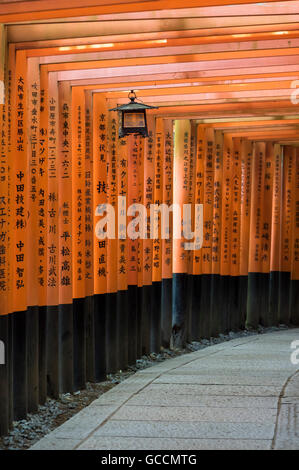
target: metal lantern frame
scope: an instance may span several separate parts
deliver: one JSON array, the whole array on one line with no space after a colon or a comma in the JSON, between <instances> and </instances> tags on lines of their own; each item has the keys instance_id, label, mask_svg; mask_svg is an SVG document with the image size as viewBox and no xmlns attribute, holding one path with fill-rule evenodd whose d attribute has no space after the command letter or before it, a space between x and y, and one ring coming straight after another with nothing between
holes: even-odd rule
<instances>
[{"instance_id":1,"label":"metal lantern frame","mask_svg":"<svg viewBox=\"0 0 299 470\"><path fill-rule=\"evenodd\" d=\"M137 98L136 94L132 89L128 95L130 102L126 104L118 106L109 110L110 111L116 111L120 113L119 139L129 135L140 135L144 137L148 137L147 121L146 116L146 109L158 109L158 107L146 105L145 103L136 102ZM144 121L144 126L129 127L125 127L125 116L129 114L142 114Z\"/></svg>"}]
</instances>

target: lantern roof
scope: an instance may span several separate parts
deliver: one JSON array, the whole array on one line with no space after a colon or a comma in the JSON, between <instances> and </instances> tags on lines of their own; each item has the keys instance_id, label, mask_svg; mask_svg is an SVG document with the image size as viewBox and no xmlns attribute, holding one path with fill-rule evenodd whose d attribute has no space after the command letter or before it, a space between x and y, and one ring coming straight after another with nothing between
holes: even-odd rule
<instances>
[{"instance_id":1,"label":"lantern roof","mask_svg":"<svg viewBox=\"0 0 299 470\"><path fill-rule=\"evenodd\" d=\"M110 109L109 111L138 111L146 109L158 109L158 107L154 106L147 105L143 103L131 102L129 102L129 103L118 106L115 108Z\"/></svg>"},{"instance_id":2,"label":"lantern roof","mask_svg":"<svg viewBox=\"0 0 299 470\"><path fill-rule=\"evenodd\" d=\"M154 106L146 105L145 103L141 103L134 101L137 99L136 94L132 89L128 96L130 98L130 102L126 104L118 106L115 108L110 109L109 111L139 111L147 109L158 109L158 107Z\"/></svg>"}]
</instances>

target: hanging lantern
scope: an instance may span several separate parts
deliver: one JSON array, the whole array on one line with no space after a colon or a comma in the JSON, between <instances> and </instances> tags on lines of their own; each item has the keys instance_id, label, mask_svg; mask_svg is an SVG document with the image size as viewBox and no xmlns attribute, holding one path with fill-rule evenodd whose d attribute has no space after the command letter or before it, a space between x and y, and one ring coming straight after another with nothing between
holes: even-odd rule
<instances>
[{"instance_id":1,"label":"hanging lantern","mask_svg":"<svg viewBox=\"0 0 299 470\"><path fill-rule=\"evenodd\" d=\"M109 110L112 111L118 111L120 116L119 137L120 138L130 134L140 135L144 137L148 137L148 133L146 115L146 109L159 109L154 106L150 106L143 103L136 102L137 99L136 94L132 89L128 96L131 102Z\"/></svg>"}]
</instances>

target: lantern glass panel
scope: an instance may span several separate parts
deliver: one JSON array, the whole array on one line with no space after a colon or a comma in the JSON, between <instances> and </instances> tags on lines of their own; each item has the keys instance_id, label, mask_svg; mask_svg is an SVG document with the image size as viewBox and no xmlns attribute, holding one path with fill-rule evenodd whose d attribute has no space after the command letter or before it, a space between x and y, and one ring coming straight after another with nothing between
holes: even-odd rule
<instances>
[{"instance_id":1,"label":"lantern glass panel","mask_svg":"<svg viewBox=\"0 0 299 470\"><path fill-rule=\"evenodd\" d=\"M132 128L145 127L145 117L143 111L142 113L134 112L130 113L126 112L124 114L124 124L123 124L125 128Z\"/></svg>"}]
</instances>

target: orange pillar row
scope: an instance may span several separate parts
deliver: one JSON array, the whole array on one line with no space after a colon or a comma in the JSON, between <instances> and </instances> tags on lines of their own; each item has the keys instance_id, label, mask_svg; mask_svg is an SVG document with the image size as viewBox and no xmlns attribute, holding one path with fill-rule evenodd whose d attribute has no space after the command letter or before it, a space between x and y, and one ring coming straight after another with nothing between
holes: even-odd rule
<instances>
[{"instance_id":1,"label":"orange pillar row","mask_svg":"<svg viewBox=\"0 0 299 470\"><path fill-rule=\"evenodd\" d=\"M173 332L173 345L180 344L182 338L205 338L244 327L246 317L247 326L252 328L297 320L298 292L298 150L294 147L259 141L252 143L248 132L233 134L185 119L174 121L153 115L148 116L149 140L134 136L118 139L119 116L108 110L118 102L108 101L106 95L58 81L60 75L34 58L27 58L26 51L10 48L8 80L8 103L0 108L1 192L0 206L2 230L0 242L0 315L12 313L14 356L13 367L18 374L13 386L15 395L14 417L23 417L48 395L57 397L60 392L82 388L88 378L98 380L136 360L143 353L169 346L169 338ZM149 219L151 204L179 205L180 214L171 215L168 238L162 239L162 215L156 215L159 228L154 240L150 239L149 221L142 232L143 204ZM196 204L203 204L203 247L191 252L186 249L187 227L194 231ZM189 204L192 212L183 211L184 204ZM139 231L139 238L131 236Z\"/></svg>"}]
</instances>

